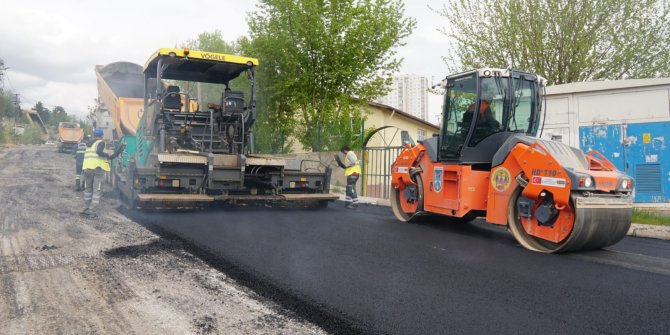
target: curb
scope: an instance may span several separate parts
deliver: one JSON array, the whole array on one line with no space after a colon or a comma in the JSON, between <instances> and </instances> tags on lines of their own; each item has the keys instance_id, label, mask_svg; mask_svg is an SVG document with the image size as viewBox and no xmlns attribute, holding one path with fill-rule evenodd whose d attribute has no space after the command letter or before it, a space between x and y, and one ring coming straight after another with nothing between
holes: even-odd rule
<instances>
[{"instance_id":1,"label":"curb","mask_svg":"<svg viewBox=\"0 0 670 335\"><path fill-rule=\"evenodd\" d=\"M637 237L652 238L666 240L670 240L670 226L649 225L645 224L641 224L633 223L628 231L627 235Z\"/></svg>"},{"instance_id":2,"label":"curb","mask_svg":"<svg viewBox=\"0 0 670 335\"><path fill-rule=\"evenodd\" d=\"M670 240L670 226L652 225L633 223L627 233L628 236L659 239L664 240ZM359 197L359 203L390 207L390 200L377 198L363 197ZM345 199L345 195L335 194L340 196L339 200L344 201Z\"/></svg>"}]
</instances>

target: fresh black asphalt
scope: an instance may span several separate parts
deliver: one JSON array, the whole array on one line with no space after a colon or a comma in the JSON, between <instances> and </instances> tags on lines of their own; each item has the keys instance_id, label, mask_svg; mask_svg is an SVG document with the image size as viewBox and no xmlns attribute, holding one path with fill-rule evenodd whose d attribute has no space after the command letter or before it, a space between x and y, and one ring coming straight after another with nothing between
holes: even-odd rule
<instances>
[{"instance_id":1,"label":"fresh black asphalt","mask_svg":"<svg viewBox=\"0 0 670 335\"><path fill-rule=\"evenodd\" d=\"M254 289L260 290L276 299L293 301L293 309L333 333L446 334L482 334L493 333L516 334L670 334L670 242L629 237L606 250L562 255L541 254L525 250L502 228L480 222L465 224L446 224L433 219L417 224L402 223L395 220L389 208L364 205L354 210L344 209L341 203L335 203L325 210L305 210L250 208L165 213L147 212L128 213L137 221L184 240L224 263L223 270L232 269Z\"/></svg>"}]
</instances>

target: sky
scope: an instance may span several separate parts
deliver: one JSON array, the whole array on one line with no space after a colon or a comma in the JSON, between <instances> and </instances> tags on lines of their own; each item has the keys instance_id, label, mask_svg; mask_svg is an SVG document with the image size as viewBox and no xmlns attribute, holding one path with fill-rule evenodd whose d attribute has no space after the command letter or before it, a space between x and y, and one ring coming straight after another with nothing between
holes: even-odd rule
<instances>
[{"instance_id":1,"label":"sky","mask_svg":"<svg viewBox=\"0 0 670 335\"><path fill-rule=\"evenodd\" d=\"M0 14L0 56L7 68L4 85L20 95L22 109L28 109L40 100L48 109L61 105L68 113L84 118L97 95L94 66L119 61L128 61L143 65L150 55L160 47L174 47L196 37L199 33L220 30L225 40L231 41L248 34L246 13L254 10L256 1L225 0L211 1L195 0L187 1L131 1L125 0L109 1L61 0L57 1L21 0L4 0ZM447 54L447 38L436 30L445 25L444 19L429 9L428 1L405 0L405 15L417 19L417 26L412 35L406 39L406 45L398 49L398 56L405 58L399 74L416 74L428 77L429 83L434 84L446 76L447 69L441 57ZM437 124L440 106L440 97L434 95L429 98L429 121ZM441 1L430 1L431 6L441 8Z\"/></svg>"}]
</instances>

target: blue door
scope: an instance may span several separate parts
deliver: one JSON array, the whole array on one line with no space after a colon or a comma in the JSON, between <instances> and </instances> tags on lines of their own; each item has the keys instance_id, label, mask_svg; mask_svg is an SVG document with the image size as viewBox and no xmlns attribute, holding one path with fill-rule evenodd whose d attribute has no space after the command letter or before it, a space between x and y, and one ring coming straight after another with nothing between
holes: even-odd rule
<instances>
[{"instance_id":1,"label":"blue door","mask_svg":"<svg viewBox=\"0 0 670 335\"><path fill-rule=\"evenodd\" d=\"M632 176L635 180L635 202L670 202L670 152L665 143L665 136L670 136L670 122L655 122L623 125L599 125L580 127L580 146L583 151L596 150L600 152L613 162L617 168Z\"/></svg>"}]
</instances>

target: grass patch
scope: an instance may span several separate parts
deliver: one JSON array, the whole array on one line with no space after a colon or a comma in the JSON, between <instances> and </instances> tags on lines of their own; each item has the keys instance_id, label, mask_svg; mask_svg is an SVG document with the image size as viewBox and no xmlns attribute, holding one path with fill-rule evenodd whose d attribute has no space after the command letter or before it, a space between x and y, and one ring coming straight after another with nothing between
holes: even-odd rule
<instances>
[{"instance_id":1,"label":"grass patch","mask_svg":"<svg viewBox=\"0 0 670 335\"><path fill-rule=\"evenodd\" d=\"M637 209L633 209L632 222L637 223L644 224L657 225L661 225L670 226L670 215L658 213L651 212Z\"/></svg>"}]
</instances>

